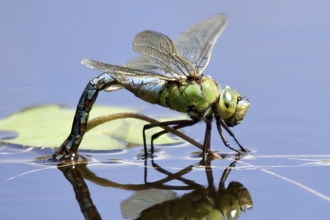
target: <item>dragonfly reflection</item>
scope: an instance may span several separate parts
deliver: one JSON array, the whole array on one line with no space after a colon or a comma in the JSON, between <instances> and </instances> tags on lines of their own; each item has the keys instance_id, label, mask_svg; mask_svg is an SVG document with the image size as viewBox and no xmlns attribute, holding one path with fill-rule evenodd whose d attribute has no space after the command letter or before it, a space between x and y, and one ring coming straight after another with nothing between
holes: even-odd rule
<instances>
[{"instance_id":1,"label":"dragonfly reflection","mask_svg":"<svg viewBox=\"0 0 330 220\"><path fill-rule=\"evenodd\" d=\"M86 219L101 219L101 217L92 201L87 185L83 179L86 179L104 187L110 187L137 191L134 195L121 203L123 217L127 219L223 219L227 220L232 219L238 219L242 212L247 209L252 208L253 204L252 199L248 191L240 182L231 181L226 188L225 182L232 169L235 165L237 160L233 162L224 170L217 189L214 184L213 174L210 162L205 167L205 171L208 183L207 188L201 185L192 180L182 177L191 172L194 166L192 165L175 173L170 172L157 165L152 159L152 167L158 172L165 173L166 177L160 180L152 182L147 182L147 175L148 167L145 168L145 184L122 184L97 176L87 168L87 162L73 165L62 163L57 166L62 171L64 175L72 185L76 194L76 198ZM173 190L189 190L190 192L179 197ZM168 185L167 183L174 180L179 181L183 185Z\"/></svg>"}]
</instances>

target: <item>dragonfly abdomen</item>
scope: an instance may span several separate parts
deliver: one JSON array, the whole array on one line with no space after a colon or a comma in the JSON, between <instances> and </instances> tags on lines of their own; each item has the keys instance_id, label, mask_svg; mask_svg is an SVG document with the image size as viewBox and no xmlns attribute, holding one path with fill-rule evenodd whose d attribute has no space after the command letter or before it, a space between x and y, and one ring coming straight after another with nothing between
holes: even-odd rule
<instances>
[{"instance_id":1,"label":"dragonfly abdomen","mask_svg":"<svg viewBox=\"0 0 330 220\"><path fill-rule=\"evenodd\" d=\"M147 102L154 104L156 104L162 91L163 91L165 87L166 81L156 78L147 78L132 76L119 75L115 75L108 73L109 76L113 78L116 82L116 83L121 85L134 94L139 98Z\"/></svg>"}]
</instances>

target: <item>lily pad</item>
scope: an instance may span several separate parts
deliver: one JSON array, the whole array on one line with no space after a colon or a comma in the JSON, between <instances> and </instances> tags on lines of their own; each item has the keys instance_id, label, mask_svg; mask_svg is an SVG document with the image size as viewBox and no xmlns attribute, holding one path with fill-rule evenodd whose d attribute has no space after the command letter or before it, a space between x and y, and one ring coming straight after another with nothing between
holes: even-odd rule
<instances>
[{"instance_id":1,"label":"lily pad","mask_svg":"<svg viewBox=\"0 0 330 220\"><path fill-rule=\"evenodd\" d=\"M68 108L57 105L44 105L25 109L11 115L4 119L0 120L0 131L14 131L18 133L18 137L12 139L2 140L2 142L17 144L24 146L45 147L58 147L66 139L70 132L75 109ZM87 132L79 148L87 150L108 150L125 148L127 143L130 143L139 145L143 144L142 131L143 126L149 123L145 121L131 118L127 119L114 120L103 124L96 127ZM116 113L129 112L138 113L137 109L100 106L94 106L90 114L90 119L97 117ZM163 135L154 142L157 144L168 144L178 142L178 140L173 139L166 135ZM160 128L154 128L147 131L147 138L150 142L151 135L160 130ZM175 120L166 118L156 120Z\"/></svg>"}]
</instances>

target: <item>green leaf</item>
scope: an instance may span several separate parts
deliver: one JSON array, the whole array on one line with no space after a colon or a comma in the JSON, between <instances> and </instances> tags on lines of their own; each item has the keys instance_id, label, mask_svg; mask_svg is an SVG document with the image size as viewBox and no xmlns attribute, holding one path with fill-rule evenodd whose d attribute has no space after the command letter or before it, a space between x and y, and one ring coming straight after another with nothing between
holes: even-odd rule
<instances>
[{"instance_id":1,"label":"green leaf","mask_svg":"<svg viewBox=\"0 0 330 220\"><path fill-rule=\"evenodd\" d=\"M73 118L75 113L75 109L71 109L55 105L47 105L28 108L13 114L4 119L0 120L0 131L15 131L20 135L16 138L7 140L4 142L17 144L25 146L46 147L58 147L66 139L70 132ZM143 144L142 133L142 126L149 123L145 121L131 118L129 119L121 119L108 122L98 126L86 133L79 149L92 150L104 150L121 149L126 147L126 142L139 145ZM139 112L135 109L100 106L94 106L90 115L90 119L97 117L116 113L129 112ZM154 142L160 144L174 143L178 140L170 139L167 135L163 135ZM159 128L154 128L147 131L148 140L150 141L150 136L156 132L162 130ZM173 119L162 119L164 120L175 120Z\"/></svg>"}]
</instances>

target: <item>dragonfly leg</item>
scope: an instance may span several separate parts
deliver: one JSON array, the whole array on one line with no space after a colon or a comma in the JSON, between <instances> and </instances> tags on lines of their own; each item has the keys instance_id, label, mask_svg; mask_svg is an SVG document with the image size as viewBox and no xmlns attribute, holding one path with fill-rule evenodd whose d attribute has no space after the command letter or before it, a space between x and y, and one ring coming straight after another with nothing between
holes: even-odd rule
<instances>
[{"instance_id":1,"label":"dragonfly leg","mask_svg":"<svg viewBox=\"0 0 330 220\"><path fill-rule=\"evenodd\" d=\"M208 183L208 191L213 191L215 187L214 186L214 182L213 173L211 165L211 160L202 160L201 162L205 169L205 171Z\"/></svg>"},{"instance_id":2,"label":"dragonfly leg","mask_svg":"<svg viewBox=\"0 0 330 220\"><path fill-rule=\"evenodd\" d=\"M154 152L154 140L155 140L162 135L168 133L168 131L164 130L162 131L161 131L152 135L151 138L151 154L155 153ZM186 122L186 123L180 123L182 124L175 123L178 125L173 126L173 129L180 129L186 127L191 126L197 123L198 122L190 120L187 122L185 121L187 120L182 120L182 122ZM166 124L169 125L171 124Z\"/></svg>"},{"instance_id":3,"label":"dragonfly leg","mask_svg":"<svg viewBox=\"0 0 330 220\"><path fill-rule=\"evenodd\" d=\"M224 134L221 127L222 126L221 119L217 119L217 126L219 134L222 140L225 145L225 146L234 151L240 154L241 152L231 147ZM229 131L229 128L226 129L225 125L224 127L225 127L226 131L228 129ZM232 131L231 134L233 134ZM233 139L236 140L236 138ZM243 149L245 150L244 147Z\"/></svg>"},{"instance_id":4,"label":"dragonfly leg","mask_svg":"<svg viewBox=\"0 0 330 220\"><path fill-rule=\"evenodd\" d=\"M227 178L233 167L235 167L236 163L240 158L241 157L237 157L223 172L222 176L219 183L219 190L225 190L225 182Z\"/></svg>"},{"instance_id":5,"label":"dragonfly leg","mask_svg":"<svg viewBox=\"0 0 330 220\"><path fill-rule=\"evenodd\" d=\"M210 149L211 130L212 128L212 117L211 119L207 119L205 120L206 126L205 135L204 139L203 148L202 157L205 162L207 159L207 153L208 149Z\"/></svg>"},{"instance_id":6,"label":"dragonfly leg","mask_svg":"<svg viewBox=\"0 0 330 220\"><path fill-rule=\"evenodd\" d=\"M171 125L175 125L177 126L172 127L176 129L181 128L188 126L190 126L197 123L197 121L187 120L175 120L173 121L169 121L156 123L144 125L143 130L143 136L144 148L145 158L147 158L147 153L146 134L146 130L156 127L166 126ZM151 154L155 153L154 152L154 148L153 143L154 139L155 139L164 134L168 132L164 130L153 135L151 139Z\"/></svg>"},{"instance_id":7,"label":"dragonfly leg","mask_svg":"<svg viewBox=\"0 0 330 220\"><path fill-rule=\"evenodd\" d=\"M228 133L235 141L241 149L243 152L247 152L245 148L239 143L234 134L222 120L221 119L220 123L223 128L225 128L225 129Z\"/></svg>"},{"instance_id":8,"label":"dragonfly leg","mask_svg":"<svg viewBox=\"0 0 330 220\"><path fill-rule=\"evenodd\" d=\"M89 116L89 112L90 112L99 92L112 83L115 83L113 79L106 73L103 73L89 82L86 87L82 94L78 103L71 130L70 134L67 138L53 155L51 159L56 161L67 160L72 160L78 158L78 148L82 140L87 128L87 124Z\"/></svg>"}]
</instances>

